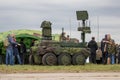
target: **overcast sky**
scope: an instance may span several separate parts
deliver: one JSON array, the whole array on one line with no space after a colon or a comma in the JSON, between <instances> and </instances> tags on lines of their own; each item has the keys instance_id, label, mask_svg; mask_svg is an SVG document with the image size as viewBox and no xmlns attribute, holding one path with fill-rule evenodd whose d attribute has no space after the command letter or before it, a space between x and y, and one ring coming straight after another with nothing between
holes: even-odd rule
<instances>
[{"instance_id":1,"label":"overcast sky","mask_svg":"<svg viewBox=\"0 0 120 80\"><path fill-rule=\"evenodd\" d=\"M87 10L89 14L89 18L88 22L90 21L92 32L91 34L87 34L86 37L87 37L86 40L89 41L93 35L94 36L96 37L96 40L98 40L98 24L99 26L99 40L101 40L104 36L106 34L111 34L112 38L114 38L116 42L120 42L120 36L119 38L120 30L120 0L0 0L0 32L2 32L10 30L25 29L29 29L40 30L40 25L42 21L47 20L52 22L53 33L59 33L61 32L61 28L64 27L67 34L70 34L70 25L71 27L71 37L75 37L79 39L80 39L80 32L77 31L78 23L77 19L76 18L76 11L81 10Z\"/></svg>"}]
</instances>

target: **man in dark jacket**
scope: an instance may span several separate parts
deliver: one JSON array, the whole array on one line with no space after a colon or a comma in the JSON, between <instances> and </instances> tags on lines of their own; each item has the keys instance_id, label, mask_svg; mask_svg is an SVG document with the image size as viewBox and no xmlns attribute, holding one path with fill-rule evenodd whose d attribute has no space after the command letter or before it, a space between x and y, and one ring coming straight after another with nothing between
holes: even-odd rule
<instances>
[{"instance_id":1,"label":"man in dark jacket","mask_svg":"<svg viewBox=\"0 0 120 80\"><path fill-rule=\"evenodd\" d=\"M13 44L13 49L14 61L15 64L16 60L15 58L17 58L17 59L19 63L20 64L21 64L21 60L18 49L18 45ZM13 39L16 43L16 39L15 36L13 36Z\"/></svg>"},{"instance_id":2,"label":"man in dark jacket","mask_svg":"<svg viewBox=\"0 0 120 80\"><path fill-rule=\"evenodd\" d=\"M89 49L90 47L91 53L91 54L89 58L90 62L95 64L96 62L96 51L98 48L97 44L95 40L95 37L92 37L92 39L88 44Z\"/></svg>"},{"instance_id":3,"label":"man in dark jacket","mask_svg":"<svg viewBox=\"0 0 120 80\"><path fill-rule=\"evenodd\" d=\"M22 64L24 64L25 56L26 50L26 46L24 42L24 39L21 39L20 42L21 46L19 46L19 51Z\"/></svg>"},{"instance_id":4,"label":"man in dark jacket","mask_svg":"<svg viewBox=\"0 0 120 80\"><path fill-rule=\"evenodd\" d=\"M106 33L105 38L102 39L101 44L102 57L102 62L103 64L107 64L108 52L108 45L107 40L108 42L107 35Z\"/></svg>"}]
</instances>

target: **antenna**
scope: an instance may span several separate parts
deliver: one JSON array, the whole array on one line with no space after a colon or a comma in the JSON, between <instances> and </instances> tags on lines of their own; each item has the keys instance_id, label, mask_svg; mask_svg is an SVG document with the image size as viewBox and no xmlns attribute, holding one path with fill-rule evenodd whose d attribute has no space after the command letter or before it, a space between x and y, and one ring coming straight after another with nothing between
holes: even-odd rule
<instances>
[{"instance_id":1,"label":"antenna","mask_svg":"<svg viewBox=\"0 0 120 80\"><path fill-rule=\"evenodd\" d=\"M79 31L83 32L81 34L82 43L85 43L85 34L87 33L91 33L91 31L90 26L86 26L87 22L85 21L88 20L88 16L89 18L88 13L87 11L76 11L77 18L78 22L80 19L82 22L82 27L78 27L78 31Z\"/></svg>"},{"instance_id":2,"label":"antenna","mask_svg":"<svg viewBox=\"0 0 120 80\"><path fill-rule=\"evenodd\" d=\"M98 33L97 32L98 41L99 43L99 16L97 16L97 21Z\"/></svg>"},{"instance_id":3,"label":"antenna","mask_svg":"<svg viewBox=\"0 0 120 80\"><path fill-rule=\"evenodd\" d=\"M87 27L88 25L88 21L87 19L85 24L86 24Z\"/></svg>"},{"instance_id":4,"label":"antenna","mask_svg":"<svg viewBox=\"0 0 120 80\"><path fill-rule=\"evenodd\" d=\"M91 26L91 21L89 21L89 26Z\"/></svg>"},{"instance_id":5,"label":"antenna","mask_svg":"<svg viewBox=\"0 0 120 80\"><path fill-rule=\"evenodd\" d=\"M71 37L71 18L69 18L69 22L70 28L70 39Z\"/></svg>"},{"instance_id":6,"label":"antenna","mask_svg":"<svg viewBox=\"0 0 120 80\"><path fill-rule=\"evenodd\" d=\"M62 26L62 34L64 32L64 28Z\"/></svg>"},{"instance_id":7,"label":"antenna","mask_svg":"<svg viewBox=\"0 0 120 80\"><path fill-rule=\"evenodd\" d=\"M78 27L81 27L80 22L78 22Z\"/></svg>"}]
</instances>

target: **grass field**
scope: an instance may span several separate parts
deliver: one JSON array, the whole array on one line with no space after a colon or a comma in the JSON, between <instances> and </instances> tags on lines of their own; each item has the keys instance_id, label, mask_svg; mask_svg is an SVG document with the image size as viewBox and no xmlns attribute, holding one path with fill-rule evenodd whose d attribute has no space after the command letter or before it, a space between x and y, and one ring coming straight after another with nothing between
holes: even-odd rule
<instances>
[{"instance_id":1,"label":"grass field","mask_svg":"<svg viewBox=\"0 0 120 80\"><path fill-rule=\"evenodd\" d=\"M72 72L76 73L83 72L120 72L120 65L119 64L111 65L104 65L90 64L85 64L87 65L82 65L72 66L74 65L66 66L47 66L33 65L16 65L12 66L8 65L9 66L4 65L0 65L0 73L46 73L53 72L51 73L60 72L66 72L64 73Z\"/></svg>"}]
</instances>

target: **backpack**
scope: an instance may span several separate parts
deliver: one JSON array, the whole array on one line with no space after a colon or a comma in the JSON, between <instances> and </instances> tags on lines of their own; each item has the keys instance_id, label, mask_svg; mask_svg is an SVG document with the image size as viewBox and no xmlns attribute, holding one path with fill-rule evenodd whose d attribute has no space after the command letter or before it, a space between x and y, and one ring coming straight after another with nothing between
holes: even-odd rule
<instances>
[{"instance_id":1,"label":"backpack","mask_svg":"<svg viewBox=\"0 0 120 80\"><path fill-rule=\"evenodd\" d=\"M9 38L6 38L3 43L4 43L4 47L8 47L10 44L9 40L7 39Z\"/></svg>"}]
</instances>

